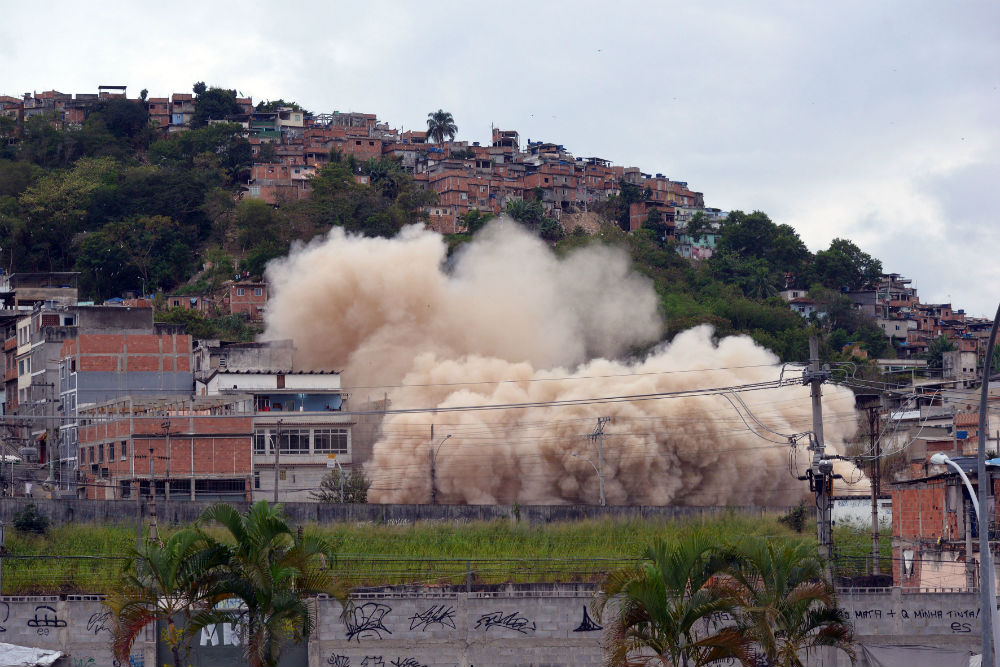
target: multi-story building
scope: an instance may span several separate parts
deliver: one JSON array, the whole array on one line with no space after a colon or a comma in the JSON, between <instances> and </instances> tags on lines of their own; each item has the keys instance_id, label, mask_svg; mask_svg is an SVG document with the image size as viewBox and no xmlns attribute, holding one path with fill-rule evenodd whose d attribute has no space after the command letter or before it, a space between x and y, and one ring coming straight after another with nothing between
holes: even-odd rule
<instances>
[{"instance_id":1,"label":"multi-story building","mask_svg":"<svg viewBox=\"0 0 1000 667\"><path fill-rule=\"evenodd\" d=\"M160 499L248 501L253 477L252 444L253 405L249 396L234 395L203 397L151 394L144 396L130 396L91 405L80 410L79 455L81 478L79 496L93 499L130 499L149 496L152 489Z\"/></svg>"}]
</instances>

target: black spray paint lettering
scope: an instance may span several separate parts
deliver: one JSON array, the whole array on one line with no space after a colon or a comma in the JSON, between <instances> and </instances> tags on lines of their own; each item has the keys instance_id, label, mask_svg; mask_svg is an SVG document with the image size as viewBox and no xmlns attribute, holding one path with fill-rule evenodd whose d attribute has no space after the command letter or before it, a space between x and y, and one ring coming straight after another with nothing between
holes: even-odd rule
<instances>
[{"instance_id":1,"label":"black spray paint lettering","mask_svg":"<svg viewBox=\"0 0 1000 667\"><path fill-rule=\"evenodd\" d=\"M350 667L350 659L348 656L340 655L336 653L332 653L328 659L327 658L327 663L333 667Z\"/></svg>"},{"instance_id":2,"label":"black spray paint lettering","mask_svg":"<svg viewBox=\"0 0 1000 667\"><path fill-rule=\"evenodd\" d=\"M361 664L362 667L384 667L384 659L380 656L365 656Z\"/></svg>"},{"instance_id":3,"label":"black spray paint lettering","mask_svg":"<svg viewBox=\"0 0 1000 667\"><path fill-rule=\"evenodd\" d=\"M962 633L972 633L972 624L970 623L952 622L950 626L952 632L957 634Z\"/></svg>"},{"instance_id":4,"label":"black spray paint lettering","mask_svg":"<svg viewBox=\"0 0 1000 667\"><path fill-rule=\"evenodd\" d=\"M111 631L107 626L111 614L110 610L104 610L106 611L93 613L88 620L87 627L88 632L93 632L96 636L101 631L106 631L110 636Z\"/></svg>"},{"instance_id":5,"label":"black spray paint lettering","mask_svg":"<svg viewBox=\"0 0 1000 667\"><path fill-rule=\"evenodd\" d=\"M410 631L418 629L425 631L429 626L436 625L445 626L455 629L455 609L451 606L442 605L433 605L422 612L417 613L410 617Z\"/></svg>"},{"instance_id":6,"label":"black spray paint lettering","mask_svg":"<svg viewBox=\"0 0 1000 667\"><path fill-rule=\"evenodd\" d=\"M6 623L9 617L10 610L7 602L0 601L0 616L2 616L2 619L0 619L0 623ZM0 624L0 632L7 632L6 627Z\"/></svg>"},{"instance_id":7,"label":"black spray paint lettering","mask_svg":"<svg viewBox=\"0 0 1000 667\"><path fill-rule=\"evenodd\" d=\"M40 605L35 607L35 613L33 617L27 621L26 626L36 628L39 635L49 635L49 629L66 627L67 622L59 618L54 608L47 605Z\"/></svg>"},{"instance_id":8,"label":"black spray paint lettering","mask_svg":"<svg viewBox=\"0 0 1000 667\"><path fill-rule=\"evenodd\" d=\"M529 632L534 632L536 628L535 623L524 617L517 611L506 614L500 610L482 615L477 621L474 629L482 629L486 631L493 627L500 627L516 631L522 634Z\"/></svg>"},{"instance_id":9,"label":"black spray paint lettering","mask_svg":"<svg viewBox=\"0 0 1000 667\"><path fill-rule=\"evenodd\" d=\"M428 667L422 663L411 657L406 658L398 657L396 659L391 661L390 664L394 667Z\"/></svg>"},{"instance_id":10,"label":"black spray paint lettering","mask_svg":"<svg viewBox=\"0 0 1000 667\"><path fill-rule=\"evenodd\" d=\"M873 619L877 620L882 618L882 610L878 609L871 609L867 610L855 610L855 619Z\"/></svg>"},{"instance_id":11,"label":"black spray paint lettering","mask_svg":"<svg viewBox=\"0 0 1000 667\"><path fill-rule=\"evenodd\" d=\"M589 632L601 630L604 628L592 620L589 615L588 610L586 605L583 605L583 617L581 622L578 627L574 629L574 632Z\"/></svg>"},{"instance_id":12,"label":"black spray paint lettering","mask_svg":"<svg viewBox=\"0 0 1000 667\"><path fill-rule=\"evenodd\" d=\"M354 639L359 642L363 639L383 639L382 633L393 634L390 630L386 628L383 622L385 615L392 611L391 607L378 603L368 603L353 608L346 619L348 641Z\"/></svg>"}]
</instances>

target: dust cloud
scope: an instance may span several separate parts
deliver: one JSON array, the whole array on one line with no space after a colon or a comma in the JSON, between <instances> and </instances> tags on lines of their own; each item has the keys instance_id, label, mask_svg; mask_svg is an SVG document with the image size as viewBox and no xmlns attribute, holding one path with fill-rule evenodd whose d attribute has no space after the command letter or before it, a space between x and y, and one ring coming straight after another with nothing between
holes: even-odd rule
<instances>
[{"instance_id":1,"label":"dust cloud","mask_svg":"<svg viewBox=\"0 0 1000 667\"><path fill-rule=\"evenodd\" d=\"M809 390L799 384L761 391L676 397L672 393L775 381L782 370L776 357L744 336L716 340L710 326L695 327L636 359L628 353L657 341L663 329L651 281L632 272L626 252L594 244L557 259L548 246L507 219L490 224L450 259L441 235L413 226L391 239L357 237L336 229L319 241L299 247L267 268L271 292L263 339L294 339L297 366L341 370L346 392L388 394L392 410L439 408L442 412L387 413L367 467L372 502L428 502L431 492L431 450L436 451L436 498L443 503L597 503L602 469L608 504L792 504L802 497L806 484L794 479L810 462L804 439L792 449L786 436L811 430ZM852 393L829 384L823 388L827 449L839 450L857 429ZM600 439L592 437L598 417L611 417ZM861 476L847 465L837 469L854 482ZM468 409L495 404L513 407L484 410Z\"/></svg>"}]
</instances>

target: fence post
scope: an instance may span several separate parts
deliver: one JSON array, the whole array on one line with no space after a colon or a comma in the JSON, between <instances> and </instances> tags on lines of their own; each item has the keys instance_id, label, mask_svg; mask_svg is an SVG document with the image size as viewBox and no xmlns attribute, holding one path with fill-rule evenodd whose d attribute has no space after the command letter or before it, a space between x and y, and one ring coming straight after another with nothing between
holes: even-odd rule
<instances>
[{"instance_id":1,"label":"fence post","mask_svg":"<svg viewBox=\"0 0 1000 667\"><path fill-rule=\"evenodd\" d=\"M467 564L466 591L467 593L471 593L471 581L472 577L471 560L467 560Z\"/></svg>"}]
</instances>

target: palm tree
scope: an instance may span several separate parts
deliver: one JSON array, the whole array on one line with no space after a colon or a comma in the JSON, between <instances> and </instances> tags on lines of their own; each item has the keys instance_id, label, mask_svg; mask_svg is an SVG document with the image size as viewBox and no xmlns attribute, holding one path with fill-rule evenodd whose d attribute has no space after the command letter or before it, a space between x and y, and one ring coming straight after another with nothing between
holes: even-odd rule
<instances>
[{"instance_id":1,"label":"palm tree","mask_svg":"<svg viewBox=\"0 0 1000 667\"><path fill-rule=\"evenodd\" d=\"M163 544L151 539L132 551L132 561L129 569L124 575L123 587L109 595L105 603L111 612L112 651L119 662L127 663L132 646L137 636L147 625L161 621L166 623L166 640L171 648L175 667L181 667L181 656L190 638L204 626L194 622L192 617L199 609L210 608L213 602L208 596L213 568L221 562L222 552L205 547L199 534L191 529L178 531ZM184 619L185 623L177 624L178 617Z\"/></svg>"},{"instance_id":2,"label":"palm tree","mask_svg":"<svg viewBox=\"0 0 1000 667\"><path fill-rule=\"evenodd\" d=\"M443 143L446 136L452 141L455 137L458 129L454 122L452 114L441 109L428 114L427 127L428 136L435 139L436 143Z\"/></svg>"},{"instance_id":3,"label":"palm tree","mask_svg":"<svg viewBox=\"0 0 1000 667\"><path fill-rule=\"evenodd\" d=\"M613 618L606 623L605 662L609 665L667 665L673 667L699 667L717 660L732 658L749 665L749 641L734 627L718 628L713 622L722 614L731 613L735 602L730 591L718 583L726 581L717 576L723 563L715 554L709 536L695 533L669 545L661 542L651 547L640 565L609 575L591 605L596 617L600 619L605 608L612 610Z\"/></svg>"},{"instance_id":4,"label":"palm tree","mask_svg":"<svg viewBox=\"0 0 1000 667\"><path fill-rule=\"evenodd\" d=\"M307 597L322 593L336 597L346 606L348 597L328 567L332 562L332 548L323 540L293 532L284 519L281 505L270 506L262 501L255 504L244 514L226 504L215 505L204 512L198 522L215 521L228 533L231 540L218 541L210 535L202 533L207 543L225 552L211 590L215 599L235 599L241 603L238 611L207 610L194 618L197 625L228 622L238 625L247 663L253 667L276 665L283 643L306 640L313 631L316 619Z\"/></svg>"},{"instance_id":5,"label":"palm tree","mask_svg":"<svg viewBox=\"0 0 1000 667\"><path fill-rule=\"evenodd\" d=\"M837 607L832 588L824 577L824 569L813 547L805 543L774 543L760 538L745 543L728 555L730 576L736 585L731 587L739 601L738 624L755 643L771 665L798 667L803 665L801 657L815 647L830 646L842 650L855 660L852 631L845 613Z\"/></svg>"}]
</instances>

